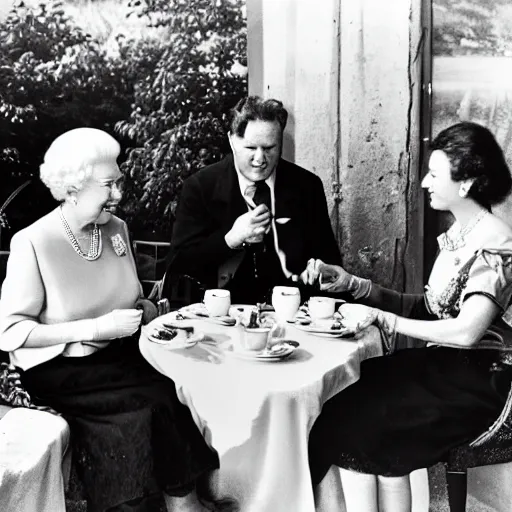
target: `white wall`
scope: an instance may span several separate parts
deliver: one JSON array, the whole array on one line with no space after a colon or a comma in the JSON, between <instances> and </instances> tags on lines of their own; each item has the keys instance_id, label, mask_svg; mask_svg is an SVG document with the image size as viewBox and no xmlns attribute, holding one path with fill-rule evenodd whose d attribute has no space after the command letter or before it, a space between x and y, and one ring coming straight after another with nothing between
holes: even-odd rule
<instances>
[{"instance_id":1,"label":"white wall","mask_svg":"<svg viewBox=\"0 0 512 512\"><path fill-rule=\"evenodd\" d=\"M247 0L248 18L248 34L249 88L251 93L282 100L290 115L284 141L283 157L316 173L323 180L333 223L336 229L338 219L335 202L331 193L333 182L337 181L339 149L338 97L339 57L339 0Z\"/></svg>"},{"instance_id":2,"label":"white wall","mask_svg":"<svg viewBox=\"0 0 512 512\"><path fill-rule=\"evenodd\" d=\"M418 138L419 59L412 63L420 32L420 0L394 0L390 2L370 0L247 0L249 77L250 92L282 100L291 113L283 156L317 173L323 180L334 228L341 246L346 266L353 271L399 289L420 290L422 285L421 202L417 197L418 173L416 142ZM338 202L333 186L341 182L341 195Z\"/></svg>"}]
</instances>

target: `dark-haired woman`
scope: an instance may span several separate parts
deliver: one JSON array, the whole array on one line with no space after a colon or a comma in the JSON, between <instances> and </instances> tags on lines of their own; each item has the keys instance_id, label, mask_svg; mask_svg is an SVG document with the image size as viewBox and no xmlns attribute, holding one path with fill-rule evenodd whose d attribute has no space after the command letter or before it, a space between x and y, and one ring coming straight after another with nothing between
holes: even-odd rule
<instances>
[{"instance_id":1,"label":"dark-haired woman","mask_svg":"<svg viewBox=\"0 0 512 512\"><path fill-rule=\"evenodd\" d=\"M326 403L310 434L310 461L313 483L319 483L332 463L340 466L348 512L408 512L412 509L408 473L442 461L450 449L474 439L488 429L498 418L506 401L512 379L511 329L507 312L512 293L512 229L489 211L490 207L504 199L511 189L511 177L500 147L487 129L474 123L459 123L441 132L433 142L428 173L421 184L429 194L431 208L452 212L455 221L448 231L438 238L439 252L424 293L417 296L399 294L348 273L340 267L325 264L318 260L309 263L306 277L310 282L319 279L323 290L331 292L350 292L363 304L345 304L340 309L346 324L358 330L376 322L384 335L389 356L365 361L361 368L361 380ZM427 347L394 352L396 333L427 341Z\"/></svg>"}]
</instances>

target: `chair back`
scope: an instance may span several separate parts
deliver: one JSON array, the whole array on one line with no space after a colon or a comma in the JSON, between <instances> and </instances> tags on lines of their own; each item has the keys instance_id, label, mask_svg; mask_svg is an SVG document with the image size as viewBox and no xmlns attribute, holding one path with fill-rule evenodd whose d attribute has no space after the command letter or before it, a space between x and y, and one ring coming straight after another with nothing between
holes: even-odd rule
<instances>
[{"instance_id":1,"label":"chair back","mask_svg":"<svg viewBox=\"0 0 512 512\"><path fill-rule=\"evenodd\" d=\"M202 302L206 288L204 285L188 275L172 275L167 271L159 287L160 299L165 298L169 300L170 307L171 311L176 310L193 303Z\"/></svg>"},{"instance_id":2,"label":"chair back","mask_svg":"<svg viewBox=\"0 0 512 512\"><path fill-rule=\"evenodd\" d=\"M506 402L499 417L495 421L487 430L470 443L471 448L483 445L492 439L500 437L501 438L506 437L506 439L512 442L512 383L508 393Z\"/></svg>"},{"instance_id":3,"label":"chair back","mask_svg":"<svg viewBox=\"0 0 512 512\"><path fill-rule=\"evenodd\" d=\"M169 242L156 241L134 240L133 247L139 278L143 287L144 295L149 298L154 298L159 291L154 289L161 282L165 272L167 255L170 246Z\"/></svg>"}]
</instances>

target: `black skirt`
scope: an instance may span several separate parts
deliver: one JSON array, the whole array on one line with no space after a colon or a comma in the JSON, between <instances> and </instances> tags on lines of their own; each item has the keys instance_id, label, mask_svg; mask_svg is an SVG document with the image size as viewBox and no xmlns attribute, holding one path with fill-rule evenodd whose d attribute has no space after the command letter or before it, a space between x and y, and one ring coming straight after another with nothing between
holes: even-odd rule
<instances>
[{"instance_id":1,"label":"black skirt","mask_svg":"<svg viewBox=\"0 0 512 512\"><path fill-rule=\"evenodd\" d=\"M402 476L420 468L425 468L444 460L450 449L472 440L485 431L499 417L506 400L512 376L509 366L493 372L499 357L497 352L488 350L466 350L442 347L403 350L391 356L365 360L361 366L361 379L326 403L310 434L309 445L310 468L314 485L321 481L332 464L358 472L387 476Z\"/></svg>"},{"instance_id":2,"label":"black skirt","mask_svg":"<svg viewBox=\"0 0 512 512\"><path fill-rule=\"evenodd\" d=\"M188 408L179 401L173 381L162 375L144 360L138 348L138 337L112 341L108 347L85 357L58 357L22 373L22 382L35 403L48 405L61 413L70 425L73 459L78 475L83 484L90 510L103 510L162 490L170 495L183 496L193 490L198 477L208 471L219 467L218 456L207 444L195 424Z\"/></svg>"}]
</instances>

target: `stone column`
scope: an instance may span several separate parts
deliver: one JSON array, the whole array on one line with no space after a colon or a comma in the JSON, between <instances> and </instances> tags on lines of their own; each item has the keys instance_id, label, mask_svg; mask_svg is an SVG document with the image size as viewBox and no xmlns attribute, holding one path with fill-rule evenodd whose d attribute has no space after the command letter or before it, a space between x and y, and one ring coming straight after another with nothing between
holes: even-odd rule
<instances>
[{"instance_id":1,"label":"stone column","mask_svg":"<svg viewBox=\"0 0 512 512\"><path fill-rule=\"evenodd\" d=\"M421 31L421 0L358 0L247 0L249 80L250 92L283 100L292 115L286 133L284 157L318 174L323 180L334 228L341 247L347 269L399 290L420 291L422 284L422 195L419 191L419 107L421 58L417 53Z\"/></svg>"},{"instance_id":2,"label":"stone column","mask_svg":"<svg viewBox=\"0 0 512 512\"><path fill-rule=\"evenodd\" d=\"M339 219L336 197L333 193L333 183L338 182L339 148L339 0L247 0L248 22L248 60L250 93L282 100L290 115L283 145L283 157L315 173L322 179L334 228L337 233Z\"/></svg>"},{"instance_id":3,"label":"stone column","mask_svg":"<svg viewBox=\"0 0 512 512\"><path fill-rule=\"evenodd\" d=\"M285 134L284 157L318 174L324 183L334 230L339 240L347 269L399 290L421 291L423 267L423 198L419 191L419 102L421 87L421 57L419 53L421 29L421 0L266 0L247 0L249 93L281 99L292 115ZM425 469L411 474L414 512L425 512L428 508L428 486Z\"/></svg>"},{"instance_id":4,"label":"stone column","mask_svg":"<svg viewBox=\"0 0 512 512\"><path fill-rule=\"evenodd\" d=\"M348 267L381 283L402 290L422 290L422 195L419 190L419 164L418 160L419 132L420 57L416 51L420 37L420 0L395 0L391 3L377 0L341 1L341 58L340 101L341 145L340 180L342 185L342 202L341 221L345 262Z\"/></svg>"}]
</instances>

